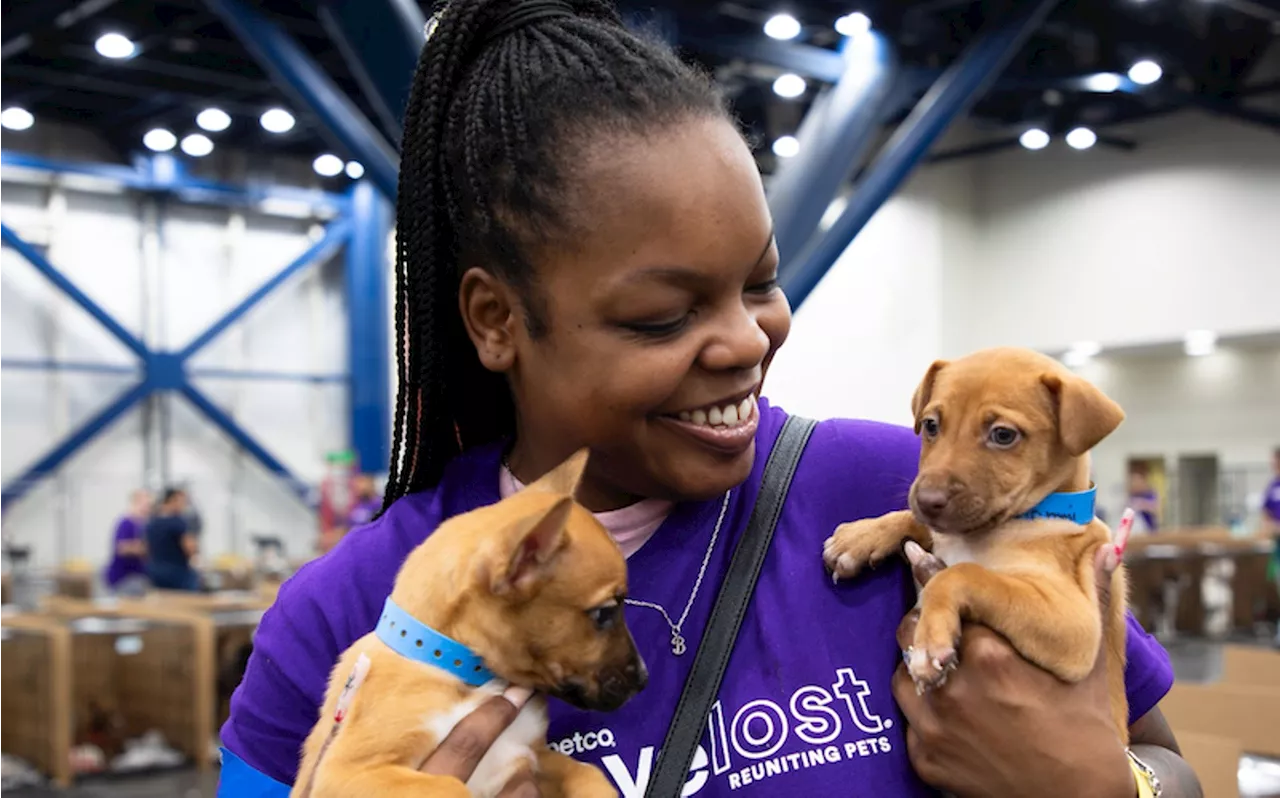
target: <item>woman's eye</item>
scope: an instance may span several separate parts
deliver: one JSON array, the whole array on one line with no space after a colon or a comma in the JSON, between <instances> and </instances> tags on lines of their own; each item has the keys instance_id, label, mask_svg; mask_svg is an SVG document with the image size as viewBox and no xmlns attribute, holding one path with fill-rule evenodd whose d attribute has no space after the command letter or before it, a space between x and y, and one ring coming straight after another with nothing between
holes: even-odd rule
<instances>
[{"instance_id":1,"label":"woman's eye","mask_svg":"<svg viewBox=\"0 0 1280 798\"><path fill-rule=\"evenodd\" d=\"M988 439L993 445L1004 448L1014 445L1020 439L1020 433L1015 429L1003 426L997 426L990 429L988 435Z\"/></svg>"},{"instance_id":2,"label":"woman's eye","mask_svg":"<svg viewBox=\"0 0 1280 798\"><path fill-rule=\"evenodd\" d=\"M931 438L936 437L939 431L939 425L937 420L933 418L926 418L921 423L922 430L927 437Z\"/></svg>"},{"instance_id":3,"label":"woman's eye","mask_svg":"<svg viewBox=\"0 0 1280 798\"><path fill-rule=\"evenodd\" d=\"M629 331L645 337L660 338L671 336L676 334L683 330L691 318L691 314L686 314L677 319L665 322L626 322L622 326Z\"/></svg>"},{"instance_id":4,"label":"woman's eye","mask_svg":"<svg viewBox=\"0 0 1280 798\"><path fill-rule=\"evenodd\" d=\"M769 280L747 286L746 292L757 294L767 294L772 292L780 286L777 277Z\"/></svg>"},{"instance_id":5,"label":"woman's eye","mask_svg":"<svg viewBox=\"0 0 1280 798\"><path fill-rule=\"evenodd\" d=\"M621 604L613 603L590 609L586 612L588 616L599 631L606 631L612 628L616 623L621 611Z\"/></svg>"}]
</instances>

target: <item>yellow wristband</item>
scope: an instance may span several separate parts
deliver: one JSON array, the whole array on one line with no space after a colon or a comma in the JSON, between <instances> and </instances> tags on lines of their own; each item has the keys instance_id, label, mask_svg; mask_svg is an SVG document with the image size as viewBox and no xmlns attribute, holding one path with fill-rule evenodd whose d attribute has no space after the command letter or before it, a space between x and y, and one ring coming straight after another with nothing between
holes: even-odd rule
<instances>
[{"instance_id":1,"label":"yellow wristband","mask_svg":"<svg viewBox=\"0 0 1280 798\"><path fill-rule=\"evenodd\" d=\"M1131 769L1133 773L1137 787L1137 798L1160 798L1162 792L1159 781L1151 768L1140 760L1130 751L1126 751Z\"/></svg>"}]
</instances>

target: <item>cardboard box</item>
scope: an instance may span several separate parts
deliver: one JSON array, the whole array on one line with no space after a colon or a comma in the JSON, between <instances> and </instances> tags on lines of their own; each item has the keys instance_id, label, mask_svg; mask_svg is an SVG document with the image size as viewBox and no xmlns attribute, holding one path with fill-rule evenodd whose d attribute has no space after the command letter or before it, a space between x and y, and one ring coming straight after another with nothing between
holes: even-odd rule
<instances>
[{"instance_id":1,"label":"cardboard box","mask_svg":"<svg viewBox=\"0 0 1280 798\"><path fill-rule=\"evenodd\" d=\"M1174 728L1184 758L1194 769L1201 783L1205 798L1239 798L1239 765L1243 750L1238 739L1188 732Z\"/></svg>"},{"instance_id":2,"label":"cardboard box","mask_svg":"<svg viewBox=\"0 0 1280 798\"><path fill-rule=\"evenodd\" d=\"M1223 671L1222 682L1229 684L1280 689L1280 651L1265 648L1229 645L1223 649ZM1280 725L1280 717L1275 721Z\"/></svg>"},{"instance_id":3,"label":"cardboard box","mask_svg":"<svg viewBox=\"0 0 1280 798\"><path fill-rule=\"evenodd\" d=\"M69 787L72 781L70 754L71 738L71 706L70 631L62 624L52 619L22 614L6 615L3 620L3 640L0 644L3 667L0 671L0 724L3 728L0 745L4 752L25 760L44 773L58 786Z\"/></svg>"},{"instance_id":4,"label":"cardboard box","mask_svg":"<svg viewBox=\"0 0 1280 798\"><path fill-rule=\"evenodd\" d=\"M1159 705L1171 727L1184 732L1239 740L1244 752L1280 758L1280 688L1218 684L1195 684L1177 683Z\"/></svg>"}]
</instances>

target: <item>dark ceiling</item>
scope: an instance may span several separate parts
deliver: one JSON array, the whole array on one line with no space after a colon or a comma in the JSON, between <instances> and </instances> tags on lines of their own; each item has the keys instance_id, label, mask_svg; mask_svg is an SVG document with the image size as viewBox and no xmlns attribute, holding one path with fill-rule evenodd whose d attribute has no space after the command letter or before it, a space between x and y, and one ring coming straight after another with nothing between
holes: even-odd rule
<instances>
[{"instance_id":1,"label":"dark ceiling","mask_svg":"<svg viewBox=\"0 0 1280 798\"><path fill-rule=\"evenodd\" d=\"M195 129L194 114L213 104L233 115L232 128L212 136L219 146L309 156L331 149L308 110L293 105L202 0L3 0L2 88L5 107L21 104L37 116L90 127L105 137L122 156L141 149L141 134L154 126L168 127L180 136ZM1253 98L1280 93L1280 81L1259 78L1258 65L1280 34L1280 0L1066 0L1013 60L1001 79L971 111L976 122L1006 143L1019 127L1034 123L1054 133L1084 122L1100 129L1104 143L1130 147L1131 141L1105 135L1106 127L1193 106L1280 130L1280 117L1249 105ZM623 4L640 18L659 14L685 53L716 71L734 98L736 110L760 143L763 164L769 168L768 143L794 130L816 86L794 101L774 96L770 82L783 70L728 42L759 41L774 45L761 34L761 23L775 12L789 11L803 23L804 31L794 43L831 50L839 43L831 24L841 15L860 9L895 43L901 66L926 78L947 66L989 20L999 20L1011 1L755 0ZM289 32L372 119L375 115L315 13L316 0L258 0L254 5ZM1124 72L1140 58L1153 58L1164 67L1164 79L1136 93L1080 91L1079 76L1102 71ZM108 60L95 53L94 40L108 30L121 32L138 43L138 54L127 60ZM261 111L275 104L291 108L299 126L284 136L265 133L256 120Z\"/></svg>"}]
</instances>

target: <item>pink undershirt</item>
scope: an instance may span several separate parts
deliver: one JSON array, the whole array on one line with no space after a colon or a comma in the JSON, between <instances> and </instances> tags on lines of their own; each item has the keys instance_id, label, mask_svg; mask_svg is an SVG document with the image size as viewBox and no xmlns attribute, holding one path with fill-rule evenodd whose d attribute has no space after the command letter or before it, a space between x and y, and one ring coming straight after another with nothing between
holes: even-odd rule
<instances>
[{"instance_id":1,"label":"pink undershirt","mask_svg":"<svg viewBox=\"0 0 1280 798\"><path fill-rule=\"evenodd\" d=\"M610 533L627 559L642 547L652 536L666 519L673 506L673 502L657 499L646 499L621 509L594 514L596 518ZM500 496L505 499L524 487L508 468L502 465L499 482Z\"/></svg>"}]
</instances>

